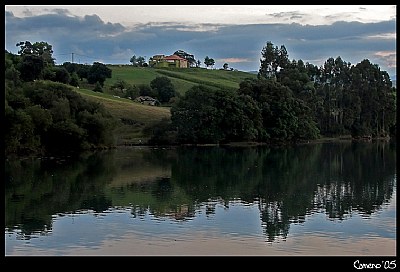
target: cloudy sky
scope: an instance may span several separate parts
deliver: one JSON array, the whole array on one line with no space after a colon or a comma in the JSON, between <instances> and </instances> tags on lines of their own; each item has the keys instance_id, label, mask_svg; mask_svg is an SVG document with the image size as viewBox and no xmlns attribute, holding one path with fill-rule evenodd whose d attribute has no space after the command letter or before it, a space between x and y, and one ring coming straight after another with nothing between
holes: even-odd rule
<instances>
[{"instance_id":1,"label":"cloudy sky","mask_svg":"<svg viewBox=\"0 0 400 272\"><path fill-rule=\"evenodd\" d=\"M290 59L301 60L320 66L330 57L335 58L339 56L345 61L355 64L367 59L389 73L393 79L396 74L396 5L339 6L293 5L281 6L263 5L115 5L82 6L78 5L65 6L61 5L5 5L5 49L13 53L17 53L16 43L20 41L47 42L52 45L57 64L73 60L79 63L92 63L96 61L115 64L128 64L132 55L143 56L147 59L156 54L169 55L180 49L194 55L196 60L203 62L206 55L216 61L215 68L221 68L224 63L228 63L229 67L244 71L259 70L262 49L269 40L276 46L285 45Z\"/></svg>"}]
</instances>

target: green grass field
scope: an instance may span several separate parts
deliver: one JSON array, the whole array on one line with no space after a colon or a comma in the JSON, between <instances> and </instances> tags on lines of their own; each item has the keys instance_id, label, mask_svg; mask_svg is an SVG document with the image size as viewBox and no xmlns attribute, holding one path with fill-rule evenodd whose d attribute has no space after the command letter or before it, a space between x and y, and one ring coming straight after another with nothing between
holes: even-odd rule
<instances>
[{"instance_id":1,"label":"green grass field","mask_svg":"<svg viewBox=\"0 0 400 272\"><path fill-rule=\"evenodd\" d=\"M108 111L117 119L117 127L115 132L117 145L134 145L140 142L146 143L149 136L145 135L144 130L160 121L164 118L170 118L170 108L143 105L128 99L120 98L113 96L110 92L110 87L118 81L122 80L132 85L139 85L144 84L149 86L151 81L157 77L165 76L169 78L174 86L176 91L182 95L192 87L200 84L213 88L221 88L238 89L240 82L247 78L256 78L257 75L250 73L238 71L214 70L202 68L191 68L187 69L173 68L145 68L135 67L128 65L110 65L108 66L112 71L112 77L105 80L104 87L105 93L94 92L84 88L91 88L88 86L82 85L80 89L76 89L81 95L90 100L103 104Z\"/></svg>"},{"instance_id":2,"label":"green grass field","mask_svg":"<svg viewBox=\"0 0 400 272\"><path fill-rule=\"evenodd\" d=\"M128 99L120 98L115 97L109 94L100 93L82 89L76 89L76 91L89 100L103 104L106 109L117 119L117 127L115 132L116 138L116 145L134 145L139 143L140 141L144 143L148 140L148 136L144 135L143 131L146 127L150 127L164 118L170 118L170 109L166 107L159 107L143 105Z\"/></svg>"},{"instance_id":3,"label":"green grass field","mask_svg":"<svg viewBox=\"0 0 400 272\"><path fill-rule=\"evenodd\" d=\"M105 87L110 87L118 81L121 80L133 85L138 85L142 84L149 85L151 81L157 77L165 76L169 78L174 86L177 92L183 95L188 90L193 86L201 84L213 88L228 88L235 89L239 88L239 83L247 78L257 78L256 74L239 71L219 70L214 70L202 68L191 68L187 69L177 68L151 68L135 67L128 65L123 65L119 66L115 65L110 65L109 67L112 71L112 78L105 80Z\"/></svg>"}]
</instances>

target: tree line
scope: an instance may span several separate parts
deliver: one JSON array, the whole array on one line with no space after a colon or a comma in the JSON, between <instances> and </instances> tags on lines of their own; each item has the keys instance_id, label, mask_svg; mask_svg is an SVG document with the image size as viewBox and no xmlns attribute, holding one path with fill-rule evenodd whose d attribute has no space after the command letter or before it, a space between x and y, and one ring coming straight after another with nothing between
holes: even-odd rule
<instances>
[{"instance_id":1,"label":"tree line","mask_svg":"<svg viewBox=\"0 0 400 272\"><path fill-rule=\"evenodd\" d=\"M277 46L268 41L261 51L260 66L257 79L247 79L241 82L237 90L221 88L211 89L203 85L198 85L187 91L184 96L179 96L167 77L156 78L149 86L129 86L123 81L116 82L112 88L128 96L146 95L154 96L163 103L169 102L171 106L171 119L162 121L146 131L150 137L149 144L184 144L227 143L237 141L254 141L273 145L290 144L316 139L322 136L350 135L354 138L365 137L369 138L396 136L396 89L392 84L388 73L366 59L354 65L340 58L329 58L320 67L301 60L290 60L285 45ZM58 152L64 150L82 150L112 145L114 121L112 117L101 105L86 101L67 85L78 86L85 78L89 84L95 84L95 91L101 91L105 80L111 77L111 70L104 64L96 62L90 65L65 62L62 66L56 66L52 57L52 46L45 42L32 43L28 41L16 44L20 47L17 55L5 51L5 126L6 153Z\"/></svg>"},{"instance_id":2,"label":"tree line","mask_svg":"<svg viewBox=\"0 0 400 272\"><path fill-rule=\"evenodd\" d=\"M71 86L78 87L91 88L97 92L103 92L104 81L112 76L112 70L102 63L95 62L91 65L66 62L61 65L55 65L52 46L46 42L34 42L26 41L15 44L20 48L17 54L13 54L5 50L5 155L17 154L21 155L58 153L69 154L91 149L113 147L114 143L113 131L116 126L116 121L101 104L87 101L74 91ZM178 95L170 79L166 77L157 77L147 85L131 85L121 80L116 82L111 88L110 92L128 98L132 99L138 96L150 96L156 98L158 104L170 102L172 98Z\"/></svg>"},{"instance_id":3,"label":"tree line","mask_svg":"<svg viewBox=\"0 0 400 272\"><path fill-rule=\"evenodd\" d=\"M388 73L366 59L355 65L345 61L339 56L335 59L331 57L320 67L301 60L290 60L285 46L276 46L268 41L261 51L261 62L257 79L248 79L241 82L238 90L212 90L200 85L189 90L171 109L171 122L167 127L165 123L154 129L153 142L158 143L220 143L236 141L253 141L271 144L289 144L316 139L322 136L330 136L351 135L354 139L365 138L369 139L396 136L396 89L392 84Z\"/></svg>"},{"instance_id":4,"label":"tree line","mask_svg":"<svg viewBox=\"0 0 400 272\"><path fill-rule=\"evenodd\" d=\"M86 100L73 90L70 85L78 86L79 78L85 78L90 82L103 85L105 78L111 77L111 70L101 63L95 63L91 65L73 65L56 66L52 57L52 46L45 42L32 43L27 41L16 44L21 47L17 55L5 51L5 154L29 155L34 154L67 154L95 148L107 148L113 146L113 130L115 126L115 120L105 109L103 105ZM70 74L69 70L72 66L74 70Z\"/></svg>"},{"instance_id":5,"label":"tree line","mask_svg":"<svg viewBox=\"0 0 400 272\"><path fill-rule=\"evenodd\" d=\"M387 72L381 70L377 64L372 64L367 58L353 66L339 57L335 58L328 58L321 67L298 60L289 61L288 54L283 44L279 49L269 41L262 51L262 58L258 77L273 80L290 88L295 97L302 99L311 110L312 115L323 135L337 135L350 134L355 137L363 136L380 137L385 137L395 133L396 119L396 88L394 88Z\"/></svg>"}]
</instances>

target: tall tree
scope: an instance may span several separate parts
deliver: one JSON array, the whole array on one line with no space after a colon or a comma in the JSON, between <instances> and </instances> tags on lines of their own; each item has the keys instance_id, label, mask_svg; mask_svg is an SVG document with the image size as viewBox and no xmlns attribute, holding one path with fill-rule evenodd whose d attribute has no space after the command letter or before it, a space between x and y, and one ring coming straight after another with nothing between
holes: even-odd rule
<instances>
[{"instance_id":1,"label":"tall tree","mask_svg":"<svg viewBox=\"0 0 400 272\"><path fill-rule=\"evenodd\" d=\"M387 72L380 70L378 65L372 63L367 59L365 59L350 69L352 80L351 88L358 91L358 95L361 103L361 109L353 125L352 135L357 136L364 136L368 135L374 137L387 136L389 133L390 127L395 124L395 107L396 105L395 88L393 88Z\"/></svg>"},{"instance_id":2,"label":"tall tree","mask_svg":"<svg viewBox=\"0 0 400 272\"><path fill-rule=\"evenodd\" d=\"M87 79L90 84L94 84L97 82L99 82L102 87L106 78L111 78L112 74L112 70L109 68L104 64L98 62L94 62L92 66L90 68L88 72Z\"/></svg>"},{"instance_id":3,"label":"tall tree","mask_svg":"<svg viewBox=\"0 0 400 272\"><path fill-rule=\"evenodd\" d=\"M53 52L52 45L51 45L44 41L32 43L30 41L26 41L24 42L20 42L15 45L21 47L17 54L21 54L22 56L33 55L41 58L45 66L51 66L55 64L54 61L55 60L52 56Z\"/></svg>"},{"instance_id":4,"label":"tall tree","mask_svg":"<svg viewBox=\"0 0 400 272\"><path fill-rule=\"evenodd\" d=\"M280 49L276 46L269 40L262 50L261 53L262 58L260 60L261 63L258 75L259 78L263 77L267 79L276 79L277 72L281 69L285 69L289 64L288 55L287 51L284 45L281 45Z\"/></svg>"},{"instance_id":5,"label":"tall tree","mask_svg":"<svg viewBox=\"0 0 400 272\"><path fill-rule=\"evenodd\" d=\"M187 60L190 67L194 67L194 66L198 67L199 66L198 61L196 62L194 55L188 53L183 50L178 50L174 52L174 56L175 55L179 56Z\"/></svg>"},{"instance_id":6,"label":"tall tree","mask_svg":"<svg viewBox=\"0 0 400 272\"><path fill-rule=\"evenodd\" d=\"M142 56L135 57L137 56L135 55L133 55L130 60L130 61L134 67L144 67L146 62L145 58Z\"/></svg>"},{"instance_id":7,"label":"tall tree","mask_svg":"<svg viewBox=\"0 0 400 272\"><path fill-rule=\"evenodd\" d=\"M208 69L209 66L211 66L215 65L215 60L206 56L204 62L204 63Z\"/></svg>"},{"instance_id":8,"label":"tall tree","mask_svg":"<svg viewBox=\"0 0 400 272\"><path fill-rule=\"evenodd\" d=\"M20 47L18 52L21 56L21 60L18 65L18 69L21 74L21 79L25 81L32 81L36 79L42 79L44 68L54 66L54 60L52 56L53 53L52 46L46 42L36 42L32 44L30 41L16 43L18 44L15 45Z\"/></svg>"}]
</instances>

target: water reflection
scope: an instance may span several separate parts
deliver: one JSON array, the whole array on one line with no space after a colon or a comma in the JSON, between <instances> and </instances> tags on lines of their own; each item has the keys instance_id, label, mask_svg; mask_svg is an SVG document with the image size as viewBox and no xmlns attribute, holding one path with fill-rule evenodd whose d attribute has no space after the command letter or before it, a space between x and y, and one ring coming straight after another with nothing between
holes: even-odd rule
<instances>
[{"instance_id":1,"label":"water reflection","mask_svg":"<svg viewBox=\"0 0 400 272\"><path fill-rule=\"evenodd\" d=\"M128 211L132 218L141 219L151 217L162 221L166 219L187 224L196 219L213 217L217 211L227 209L234 213L237 202L259 214L259 223L251 222L250 228L261 228L265 241L271 243L278 240L286 240L292 227L305 222L312 215L323 215L329 220L340 222L354 216L368 218L390 202L396 186L396 149L393 143L381 142L377 143L336 143L309 145L292 148L273 149L264 147L203 147L199 148L189 147L160 149L144 148L120 149L87 154L74 158L51 158L16 160L7 160L5 166L5 231L18 233L18 239L31 239L32 235L45 235L50 233L60 217L76 216L89 212L99 216L110 216L118 211L124 214ZM238 219L230 224L245 225L249 223ZM97 233L87 233L93 236Z\"/></svg>"}]
</instances>

